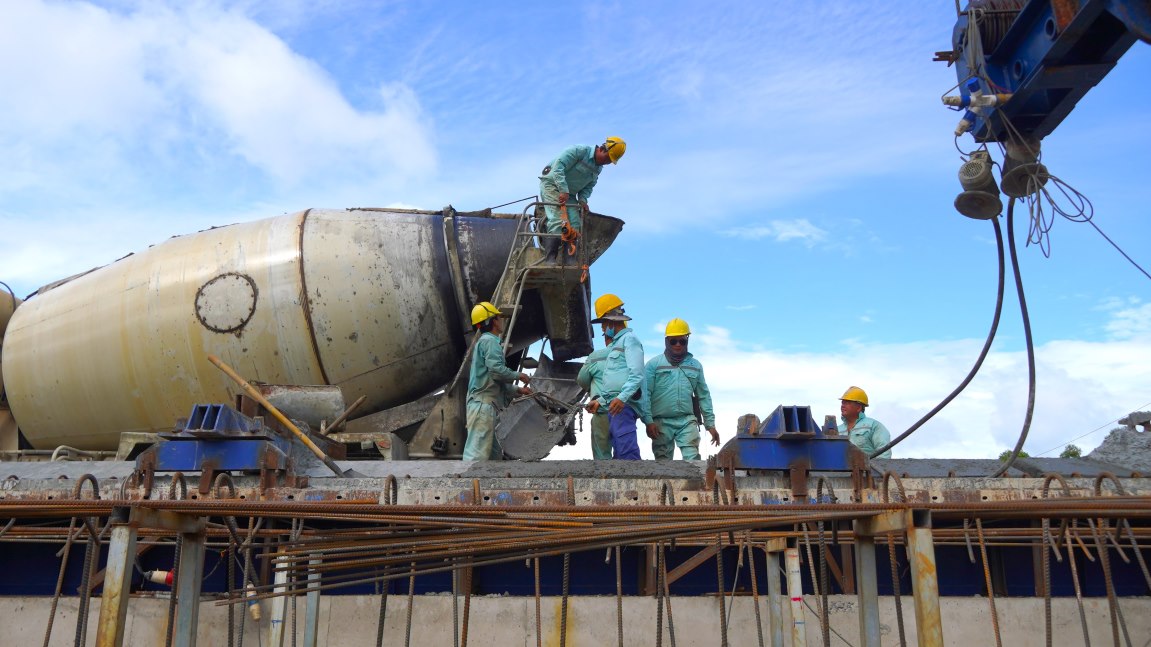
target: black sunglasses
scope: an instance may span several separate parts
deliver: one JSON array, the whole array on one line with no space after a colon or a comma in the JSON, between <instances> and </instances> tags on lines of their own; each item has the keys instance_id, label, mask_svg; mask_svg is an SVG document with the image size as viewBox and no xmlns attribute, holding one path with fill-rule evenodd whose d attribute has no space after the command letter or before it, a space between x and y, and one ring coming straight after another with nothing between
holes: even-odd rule
<instances>
[{"instance_id":1,"label":"black sunglasses","mask_svg":"<svg viewBox=\"0 0 1151 647\"><path fill-rule=\"evenodd\" d=\"M676 337L674 338L668 338L666 342L670 345L687 345L688 341L687 337Z\"/></svg>"}]
</instances>

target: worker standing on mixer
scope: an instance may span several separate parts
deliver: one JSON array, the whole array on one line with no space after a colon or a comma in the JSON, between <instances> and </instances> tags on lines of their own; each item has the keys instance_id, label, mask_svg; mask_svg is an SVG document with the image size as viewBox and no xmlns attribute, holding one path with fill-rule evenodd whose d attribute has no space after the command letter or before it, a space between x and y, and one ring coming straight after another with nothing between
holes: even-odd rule
<instances>
[{"instance_id":1,"label":"worker standing on mixer","mask_svg":"<svg viewBox=\"0 0 1151 647\"><path fill-rule=\"evenodd\" d=\"M472 308L471 321L477 335L469 375L469 384L466 411L467 438L462 457L465 461L502 459L502 451L495 439L498 412L508 405L516 394L527 395L532 391L526 386L516 388L515 383L517 379L527 385L531 379L527 374L513 370L507 366L499 335L503 332L503 315L491 302L481 302Z\"/></svg>"},{"instance_id":2,"label":"worker standing on mixer","mask_svg":"<svg viewBox=\"0 0 1151 647\"><path fill-rule=\"evenodd\" d=\"M649 411L648 395L644 386L644 356L642 344L631 328L625 323L632 319L624 313L623 302L616 294L604 294L595 301L596 318L590 323L600 323L604 335L611 339L602 373L594 387L598 394L587 404L587 410L593 415L602 408L607 408L609 415L609 424L614 460L637 460L641 458L637 440L637 418L646 424L652 422Z\"/></svg>"},{"instance_id":3,"label":"worker standing on mixer","mask_svg":"<svg viewBox=\"0 0 1151 647\"><path fill-rule=\"evenodd\" d=\"M603 166L609 163L616 164L626 151L626 143L620 137L608 137L603 144L592 146L579 145L568 147L543 169L539 177L540 201L544 203L546 232L552 234L563 234L563 241L572 242L582 233L582 212L587 209L587 202L597 182ZM549 258L555 258L562 242L559 238L546 238L543 244Z\"/></svg>"}]
</instances>

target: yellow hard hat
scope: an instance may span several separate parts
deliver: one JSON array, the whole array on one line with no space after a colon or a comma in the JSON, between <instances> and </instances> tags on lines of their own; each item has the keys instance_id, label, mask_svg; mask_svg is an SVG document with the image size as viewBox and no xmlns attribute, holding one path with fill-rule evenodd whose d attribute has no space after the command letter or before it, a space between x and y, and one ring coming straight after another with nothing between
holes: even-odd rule
<instances>
[{"instance_id":1,"label":"yellow hard hat","mask_svg":"<svg viewBox=\"0 0 1151 647\"><path fill-rule=\"evenodd\" d=\"M687 336L691 334L690 328L686 321L678 318L674 318L668 322L665 332L665 336L670 337L683 336Z\"/></svg>"},{"instance_id":2,"label":"yellow hard hat","mask_svg":"<svg viewBox=\"0 0 1151 647\"><path fill-rule=\"evenodd\" d=\"M622 158L626 150L626 142L622 139L618 137L608 137L603 145L607 153L612 164L616 164L620 158Z\"/></svg>"},{"instance_id":3,"label":"yellow hard hat","mask_svg":"<svg viewBox=\"0 0 1151 647\"><path fill-rule=\"evenodd\" d=\"M502 314L491 302L483 301L474 306L471 312L471 322L473 326L484 322L491 318L498 316Z\"/></svg>"},{"instance_id":4,"label":"yellow hard hat","mask_svg":"<svg viewBox=\"0 0 1151 647\"><path fill-rule=\"evenodd\" d=\"M631 319L623 312L623 301L615 294L608 293L603 295L596 299L595 304L595 308L596 318L591 321L591 323L601 323L606 320L615 321L627 321Z\"/></svg>"},{"instance_id":5,"label":"yellow hard hat","mask_svg":"<svg viewBox=\"0 0 1151 647\"><path fill-rule=\"evenodd\" d=\"M865 406L868 406L868 398L866 393L860 388L855 386L850 386L839 399L849 401L858 402Z\"/></svg>"}]
</instances>

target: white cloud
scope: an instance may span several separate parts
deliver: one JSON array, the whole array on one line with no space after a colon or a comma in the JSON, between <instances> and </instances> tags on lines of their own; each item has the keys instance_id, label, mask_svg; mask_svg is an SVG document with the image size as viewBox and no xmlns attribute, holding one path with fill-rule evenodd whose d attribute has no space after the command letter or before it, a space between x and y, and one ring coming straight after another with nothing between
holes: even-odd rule
<instances>
[{"instance_id":1,"label":"white cloud","mask_svg":"<svg viewBox=\"0 0 1151 647\"><path fill-rule=\"evenodd\" d=\"M849 384L866 389L872 404L867 411L889 428L893 437L909 428L957 387L978 355L983 340L935 340L876 344L847 339L839 347L820 352L789 352L759 347L753 342L735 339L726 328L703 325L692 338L692 353L703 362L716 407L718 427L724 442L733 437L737 418L747 412L765 418L779 405L808 405L819 424L825 415L838 415L838 397ZM1052 341L1036 348L1037 379L1035 411L1025 448L1032 454L1060 448L1080 435L1099 429L1097 433L1075 441L1086 453L1103 441L1112 421L1151 402L1151 384L1146 367L1151 365L1151 335L1145 332L1134 338L1100 342ZM981 370L965 391L894 450L895 457L990 458L1014 446L1023 425L1028 390L1025 352L992 349ZM557 451L568 458L581 458L590 452L586 444Z\"/></svg>"},{"instance_id":2,"label":"white cloud","mask_svg":"<svg viewBox=\"0 0 1151 647\"><path fill-rule=\"evenodd\" d=\"M794 240L802 241L809 247L826 239L827 232L803 218L788 220L772 220L760 225L728 229L720 233L726 236L755 240L767 238L780 242L786 242Z\"/></svg>"}]
</instances>

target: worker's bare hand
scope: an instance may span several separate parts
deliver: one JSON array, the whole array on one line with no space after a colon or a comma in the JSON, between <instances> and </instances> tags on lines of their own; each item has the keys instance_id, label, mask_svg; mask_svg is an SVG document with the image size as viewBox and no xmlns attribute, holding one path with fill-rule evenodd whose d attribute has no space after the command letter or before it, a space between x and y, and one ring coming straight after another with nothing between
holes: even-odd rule
<instances>
[{"instance_id":1,"label":"worker's bare hand","mask_svg":"<svg viewBox=\"0 0 1151 647\"><path fill-rule=\"evenodd\" d=\"M623 410L626 405L623 401L618 398L613 398L609 404L609 414L616 415L623 411Z\"/></svg>"},{"instance_id":2,"label":"worker's bare hand","mask_svg":"<svg viewBox=\"0 0 1151 647\"><path fill-rule=\"evenodd\" d=\"M568 198L568 194L566 193L560 193L558 201L561 206L566 205Z\"/></svg>"},{"instance_id":3,"label":"worker's bare hand","mask_svg":"<svg viewBox=\"0 0 1151 647\"><path fill-rule=\"evenodd\" d=\"M529 387L526 386L517 388L517 393L520 395L531 395L533 392Z\"/></svg>"},{"instance_id":4,"label":"worker's bare hand","mask_svg":"<svg viewBox=\"0 0 1151 647\"><path fill-rule=\"evenodd\" d=\"M661 431L661 428L659 424L654 422L646 424L646 433L649 438L654 440L658 437Z\"/></svg>"},{"instance_id":5,"label":"worker's bare hand","mask_svg":"<svg viewBox=\"0 0 1151 647\"><path fill-rule=\"evenodd\" d=\"M597 400L593 399L585 407L588 412L593 414L597 413L601 403Z\"/></svg>"},{"instance_id":6,"label":"worker's bare hand","mask_svg":"<svg viewBox=\"0 0 1151 647\"><path fill-rule=\"evenodd\" d=\"M716 446L720 446L720 438L719 433L716 428L712 427L708 427L707 430L711 436L711 443Z\"/></svg>"},{"instance_id":7,"label":"worker's bare hand","mask_svg":"<svg viewBox=\"0 0 1151 647\"><path fill-rule=\"evenodd\" d=\"M531 378L528 374L521 372L518 376L519 381L526 385L530 383Z\"/></svg>"}]
</instances>

